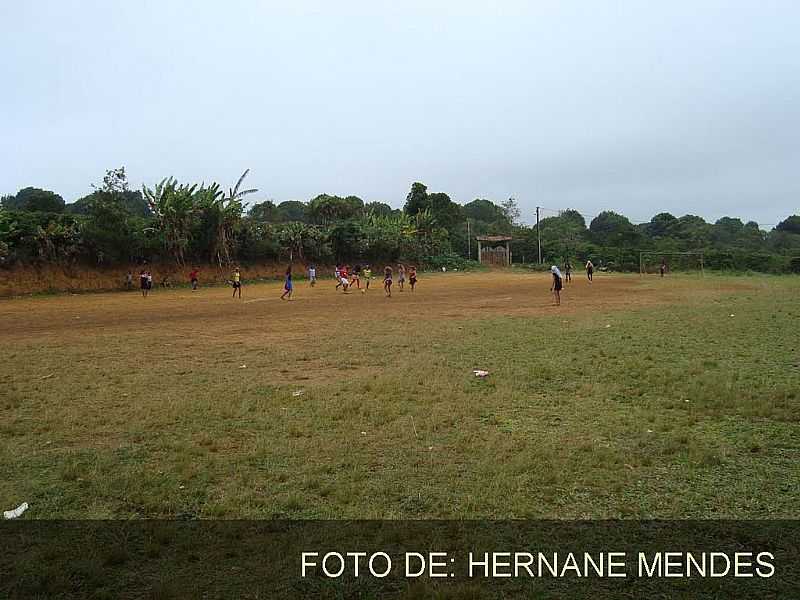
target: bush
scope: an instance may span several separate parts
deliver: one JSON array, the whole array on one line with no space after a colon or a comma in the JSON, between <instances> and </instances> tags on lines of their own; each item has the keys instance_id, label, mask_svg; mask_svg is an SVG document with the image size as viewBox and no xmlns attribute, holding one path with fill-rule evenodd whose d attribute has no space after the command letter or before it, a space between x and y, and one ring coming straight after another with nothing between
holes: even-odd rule
<instances>
[{"instance_id":1,"label":"bush","mask_svg":"<svg viewBox=\"0 0 800 600\"><path fill-rule=\"evenodd\" d=\"M476 261L467 259L455 253L448 253L436 256L426 257L423 261L426 268L433 270L441 270L444 266L448 271L455 270L464 271L482 268L480 264Z\"/></svg>"}]
</instances>

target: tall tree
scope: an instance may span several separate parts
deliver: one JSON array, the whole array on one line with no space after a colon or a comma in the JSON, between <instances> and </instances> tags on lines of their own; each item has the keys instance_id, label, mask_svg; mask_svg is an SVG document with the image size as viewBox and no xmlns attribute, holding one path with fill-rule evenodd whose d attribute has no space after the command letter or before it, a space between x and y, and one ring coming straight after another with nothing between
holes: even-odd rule
<instances>
[{"instance_id":1,"label":"tall tree","mask_svg":"<svg viewBox=\"0 0 800 600\"><path fill-rule=\"evenodd\" d=\"M800 215L793 215L788 217L775 226L775 230L783 232L796 234L800 234Z\"/></svg>"},{"instance_id":2,"label":"tall tree","mask_svg":"<svg viewBox=\"0 0 800 600\"><path fill-rule=\"evenodd\" d=\"M4 196L2 204L3 208L7 210L22 210L34 212L46 212L59 213L63 211L65 206L65 202L61 196L51 191L33 187L27 187L22 189L14 196Z\"/></svg>"},{"instance_id":3,"label":"tall tree","mask_svg":"<svg viewBox=\"0 0 800 600\"><path fill-rule=\"evenodd\" d=\"M295 200L288 200L280 203L277 207L278 220L285 222L292 221L307 222L307 205L303 202Z\"/></svg>"},{"instance_id":4,"label":"tall tree","mask_svg":"<svg viewBox=\"0 0 800 600\"><path fill-rule=\"evenodd\" d=\"M257 203L251 206L248 212L248 217L257 221L266 222L274 222L278 220L278 213L277 208L273 201L267 199L266 201Z\"/></svg>"},{"instance_id":5,"label":"tall tree","mask_svg":"<svg viewBox=\"0 0 800 600\"><path fill-rule=\"evenodd\" d=\"M414 215L431 207L430 204L427 192L427 188L424 184L417 182L413 183L407 196L404 208L404 212L409 215Z\"/></svg>"},{"instance_id":6,"label":"tall tree","mask_svg":"<svg viewBox=\"0 0 800 600\"><path fill-rule=\"evenodd\" d=\"M599 244L610 246L626 246L635 243L637 237L637 232L632 223L624 216L612 211L603 211L591 221L589 229L595 241Z\"/></svg>"},{"instance_id":7,"label":"tall tree","mask_svg":"<svg viewBox=\"0 0 800 600\"><path fill-rule=\"evenodd\" d=\"M513 196L501 204L501 207L506 218L514 226L519 225L521 213L515 198Z\"/></svg>"}]
</instances>

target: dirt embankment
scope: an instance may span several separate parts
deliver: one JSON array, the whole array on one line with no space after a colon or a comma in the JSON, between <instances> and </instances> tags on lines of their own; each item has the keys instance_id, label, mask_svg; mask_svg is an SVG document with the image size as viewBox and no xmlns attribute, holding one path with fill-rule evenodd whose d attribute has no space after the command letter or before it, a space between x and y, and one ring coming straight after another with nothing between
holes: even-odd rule
<instances>
[{"instance_id":1,"label":"dirt embankment","mask_svg":"<svg viewBox=\"0 0 800 600\"><path fill-rule=\"evenodd\" d=\"M27 265L0 269L0 297L4 297L49 292L78 292L122 290L126 288L126 274L131 271L134 287L138 287L138 274L143 268L147 268L152 272L154 286L160 286L165 279L173 286L188 285L190 272L193 265L178 266L170 263L158 263L145 266L133 264L128 265L90 267L83 265ZM284 261L258 264L241 264L242 279L249 280L282 278L287 265ZM223 284L230 278L231 269L209 264L197 264L200 274L200 282L204 285ZM332 267L317 265L318 276L323 277L334 271ZM300 263L295 263L292 268L296 274L305 276L306 266Z\"/></svg>"}]
</instances>

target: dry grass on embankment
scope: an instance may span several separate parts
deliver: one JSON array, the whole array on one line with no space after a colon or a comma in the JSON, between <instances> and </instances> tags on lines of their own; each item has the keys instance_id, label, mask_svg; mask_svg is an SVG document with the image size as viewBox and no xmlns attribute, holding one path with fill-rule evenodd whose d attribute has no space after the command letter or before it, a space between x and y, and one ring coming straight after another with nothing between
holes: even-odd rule
<instances>
[{"instance_id":1,"label":"dry grass on embankment","mask_svg":"<svg viewBox=\"0 0 800 600\"><path fill-rule=\"evenodd\" d=\"M138 274L142 266L133 264L129 265L87 267L83 265L29 265L0 269L0 297L45 293L70 292L115 291L125 289L125 275L130 269L134 280L134 287L138 287ZM188 275L192 265L182 267L169 263L149 264L153 276L154 286L159 286L164 278L168 277L173 286L189 285ZM287 265L284 261L258 264L242 265L242 277L246 280L275 279L282 277ZM208 264L199 264L201 285L212 285L225 283L230 277L230 269ZM297 273L305 273L305 266L298 263L293 266ZM318 272L323 275L332 270L318 265Z\"/></svg>"}]
</instances>

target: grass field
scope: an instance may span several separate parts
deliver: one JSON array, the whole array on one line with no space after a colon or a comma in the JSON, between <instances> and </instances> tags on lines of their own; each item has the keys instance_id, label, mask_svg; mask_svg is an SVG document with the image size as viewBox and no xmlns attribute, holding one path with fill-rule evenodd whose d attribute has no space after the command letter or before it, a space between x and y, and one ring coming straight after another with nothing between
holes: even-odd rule
<instances>
[{"instance_id":1,"label":"grass field","mask_svg":"<svg viewBox=\"0 0 800 600\"><path fill-rule=\"evenodd\" d=\"M422 275L418 291L385 299L378 286L367 294L337 294L329 280L312 289L299 280L293 303L279 301L280 283L245 286L243 301L232 300L226 288L156 291L145 300L137 292L26 298L0 301L0 337L4 342L0 373L0 506L5 510L27 500L31 507L25 518L187 517L218 518L403 518L798 517L800 489L800 278L675 275L665 278L600 274L591 286L580 276L564 290L562 307L552 307L545 274L490 273ZM473 367L491 371L485 381L473 377Z\"/></svg>"}]
</instances>

